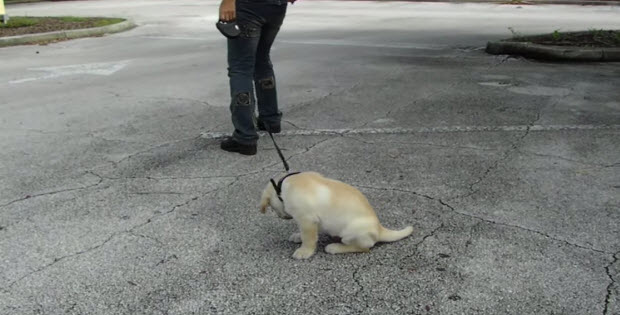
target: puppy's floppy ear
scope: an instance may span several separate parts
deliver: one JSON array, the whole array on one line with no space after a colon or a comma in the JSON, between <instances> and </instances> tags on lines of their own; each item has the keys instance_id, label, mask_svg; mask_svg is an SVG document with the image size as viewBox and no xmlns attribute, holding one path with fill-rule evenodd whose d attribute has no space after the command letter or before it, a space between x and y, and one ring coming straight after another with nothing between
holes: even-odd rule
<instances>
[{"instance_id":1,"label":"puppy's floppy ear","mask_svg":"<svg viewBox=\"0 0 620 315\"><path fill-rule=\"evenodd\" d=\"M265 213L268 206L269 206L270 202L271 193L270 192L271 185L269 182L263 191L260 204L260 211L263 213Z\"/></svg>"}]
</instances>

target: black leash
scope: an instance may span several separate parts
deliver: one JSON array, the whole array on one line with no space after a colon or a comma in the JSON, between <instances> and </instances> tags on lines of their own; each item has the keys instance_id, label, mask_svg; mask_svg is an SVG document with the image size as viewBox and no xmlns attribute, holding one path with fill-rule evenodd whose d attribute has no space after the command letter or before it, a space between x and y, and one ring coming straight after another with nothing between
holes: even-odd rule
<instances>
[{"instance_id":1,"label":"black leash","mask_svg":"<svg viewBox=\"0 0 620 315\"><path fill-rule=\"evenodd\" d=\"M267 125L266 127L267 131L273 142L278 154L282 161L284 165L284 167L287 173L289 170L289 166L286 161L280 149L274 139L273 135L269 129L270 129Z\"/></svg>"},{"instance_id":2,"label":"black leash","mask_svg":"<svg viewBox=\"0 0 620 315\"><path fill-rule=\"evenodd\" d=\"M269 135L270 136L278 154L282 161L285 169L288 174L279 180L277 184L274 180L275 179L270 179L270 181L274 188L277 194L278 199L282 202L283 202L282 198L281 197L281 190L283 181L288 177L297 174L299 174L299 172L288 173L289 171L289 166L284 157L273 136L273 135L268 126L265 126Z\"/></svg>"}]
</instances>

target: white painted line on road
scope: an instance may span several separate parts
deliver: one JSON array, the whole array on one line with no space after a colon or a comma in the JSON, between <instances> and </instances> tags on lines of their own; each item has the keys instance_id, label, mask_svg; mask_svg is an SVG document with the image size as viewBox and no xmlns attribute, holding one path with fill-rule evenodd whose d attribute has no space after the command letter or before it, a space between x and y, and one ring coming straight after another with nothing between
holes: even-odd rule
<instances>
[{"instance_id":1,"label":"white painted line on road","mask_svg":"<svg viewBox=\"0 0 620 315\"><path fill-rule=\"evenodd\" d=\"M512 84L508 82L478 82L479 85L487 86L500 87L505 87L512 86Z\"/></svg>"},{"instance_id":2,"label":"white painted line on road","mask_svg":"<svg viewBox=\"0 0 620 315\"><path fill-rule=\"evenodd\" d=\"M586 130L620 130L620 125L535 125L531 126L525 125L513 125L511 126L455 126L437 127L405 128L372 128L350 129L304 129L283 131L278 135L283 136L318 136L341 135L360 135L383 134L406 134L429 133L455 133L478 132L508 132L525 131L529 129L531 131L563 131ZM222 132L204 132L199 137L206 139L216 139L225 137L230 135L230 133Z\"/></svg>"},{"instance_id":3,"label":"white painted line on road","mask_svg":"<svg viewBox=\"0 0 620 315\"><path fill-rule=\"evenodd\" d=\"M165 36L149 35L140 36L142 37L142 38L155 39L178 40L182 40L201 41L206 41L225 40L225 38L224 37L212 38L198 37L178 36Z\"/></svg>"},{"instance_id":4,"label":"white painted line on road","mask_svg":"<svg viewBox=\"0 0 620 315\"><path fill-rule=\"evenodd\" d=\"M278 43L294 44L309 45L317 45L340 46L368 47L383 48L413 49L428 50L442 50L449 49L449 46L441 45L422 44L410 43L378 43L362 42L339 40L277 40Z\"/></svg>"},{"instance_id":5,"label":"white painted line on road","mask_svg":"<svg viewBox=\"0 0 620 315\"><path fill-rule=\"evenodd\" d=\"M125 59L124 61L101 63L95 63L48 67L35 68L27 69L33 71L42 71L47 73L39 76L9 81L9 84L18 84L27 82L54 78L71 75L82 74L98 75L103 76L108 76L122 69L128 65L130 61Z\"/></svg>"},{"instance_id":6,"label":"white painted line on road","mask_svg":"<svg viewBox=\"0 0 620 315\"><path fill-rule=\"evenodd\" d=\"M232 133L228 132L229 133L223 132L203 132L200 134L200 138L207 139L216 139L223 138L228 136Z\"/></svg>"},{"instance_id":7,"label":"white painted line on road","mask_svg":"<svg viewBox=\"0 0 620 315\"><path fill-rule=\"evenodd\" d=\"M303 41L293 40L277 40L275 44L315 45L332 46L366 47L379 48L415 49L424 50L443 50L450 49L450 46L424 44L406 43L379 43L359 42L336 40L307 40ZM219 37L215 38L181 36L143 35L142 38L156 39L175 40L202 41L214 41L224 39Z\"/></svg>"}]
</instances>

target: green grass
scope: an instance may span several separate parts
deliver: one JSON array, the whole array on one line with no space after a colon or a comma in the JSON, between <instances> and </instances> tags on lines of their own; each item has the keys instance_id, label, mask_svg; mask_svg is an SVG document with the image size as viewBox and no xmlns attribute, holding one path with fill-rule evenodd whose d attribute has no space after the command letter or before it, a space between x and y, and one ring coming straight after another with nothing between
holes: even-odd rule
<instances>
[{"instance_id":1,"label":"green grass","mask_svg":"<svg viewBox=\"0 0 620 315\"><path fill-rule=\"evenodd\" d=\"M4 0L5 4L21 3L36 2L42 2L45 0Z\"/></svg>"},{"instance_id":2,"label":"green grass","mask_svg":"<svg viewBox=\"0 0 620 315\"><path fill-rule=\"evenodd\" d=\"M13 28L26 27L35 25L40 21L36 18L24 17L10 17L10 18L7 24L0 23L0 28Z\"/></svg>"},{"instance_id":3,"label":"green grass","mask_svg":"<svg viewBox=\"0 0 620 315\"><path fill-rule=\"evenodd\" d=\"M513 29L509 27L508 29L512 32L513 37L509 41L524 42L531 42L537 44L547 45L570 46L593 47L620 47L620 30L589 29L588 31L574 32L562 32L558 29L554 30L552 33L539 35L523 36Z\"/></svg>"},{"instance_id":4,"label":"green grass","mask_svg":"<svg viewBox=\"0 0 620 315\"><path fill-rule=\"evenodd\" d=\"M91 20L95 20L93 27L99 27L119 23L125 20L121 18L101 18L79 17L70 16L58 17L33 17L15 16L11 16L7 24L0 23L0 28L16 28L33 26L39 24L42 20L46 20L55 19L67 23L76 23L85 22Z\"/></svg>"},{"instance_id":5,"label":"green grass","mask_svg":"<svg viewBox=\"0 0 620 315\"><path fill-rule=\"evenodd\" d=\"M104 18L98 21L97 22L95 26L98 27L114 24L119 23L125 21L125 19L119 18Z\"/></svg>"},{"instance_id":6,"label":"green grass","mask_svg":"<svg viewBox=\"0 0 620 315\"><path fill-rule=\"evenodd\" d=\"M63 17L58 17L58 19L64 22L82 22L88 20L88 18L83 17L65 16Z\"/></svg>"},{"instance_id":7,"label":"green grass","mask_svg":"<svg viewBox=\"0 0 620 315\"><path fill-rule=\"evenodd\" d=\"M97 18L97 20L95 24L95 27L105 26L107 25L119 23L123 21L124 21L124 19L116 18ZM60 20L64 22L75 22L75 23L87 21L93 18L83 17L66 16L64 17L59 17Z\"/></svg>"},{"instance_id":8,"label":"green grass","mask_svg":"<svg viewBox=\"0 0 620 315\"><path fill-rule=\"evenodd\" d=\"M591 29L588 31L592 34L593 38L614 43L618 46L620 46L620 31L608 31L601 29Z\"/></svg>"}]
</instances>

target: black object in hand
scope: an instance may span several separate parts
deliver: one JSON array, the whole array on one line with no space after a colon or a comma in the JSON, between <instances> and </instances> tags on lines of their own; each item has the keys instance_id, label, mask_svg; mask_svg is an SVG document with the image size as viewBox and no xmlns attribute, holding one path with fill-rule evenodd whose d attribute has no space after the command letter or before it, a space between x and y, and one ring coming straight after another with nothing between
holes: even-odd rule
<instances>
[{"instance_id":1,"label":"black object in hand","mask_svg":"<svg viewBox=\"0 0 620 315\"><path fill-rule=\"evenodd\" d=\"M216 24L217 29L226 37L231 39L235 38L239 36L241 32L236 22L235 21L229 22L219 20Z\"/></svg>"}]
</instances>

